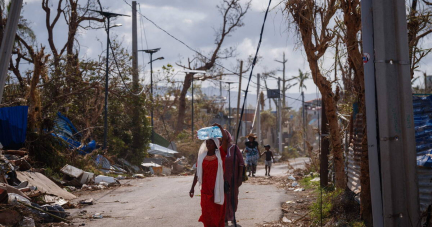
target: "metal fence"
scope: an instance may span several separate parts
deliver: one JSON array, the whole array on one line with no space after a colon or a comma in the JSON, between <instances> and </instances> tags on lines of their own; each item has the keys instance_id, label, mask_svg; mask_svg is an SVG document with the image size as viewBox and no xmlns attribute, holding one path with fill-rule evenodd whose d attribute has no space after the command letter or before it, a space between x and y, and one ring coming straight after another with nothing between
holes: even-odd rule
<instances>
[{"instance_id":1,"label":"metal fence","mask_svg":"<svg viewBox=\"0 0 432 227\"><path fill-rule=\"evenodd\" d=\"M432 96L424 97L417 97L413 97L414 116L416 143L417 161L417 171L420 207L422 212L426 211L428 207L432 204ZM349 148L346 157L347 187L352 191L358 195L361 191L360 177L361 171L360 165L361 161L362 146L361 144L363 137L363 127L364 127L362 115L358 114L354 122L352 140L353 138L353 146Z\"/></svg>"},{"instance_id":2,"label":"metal fence","mask_svg":"<svg viewBox=\"0 0 432 227\"><path fill-rule=\"evenodd\" d=\"M346 160L347 183L348 188L355 193L358 194L361 192L360 175L360 165L362 148L363 130L363 118L361 114L357 114L353 127L353 146L348 148L348 153L346 154L347 162Z\"/></svg>"}]
</instances>

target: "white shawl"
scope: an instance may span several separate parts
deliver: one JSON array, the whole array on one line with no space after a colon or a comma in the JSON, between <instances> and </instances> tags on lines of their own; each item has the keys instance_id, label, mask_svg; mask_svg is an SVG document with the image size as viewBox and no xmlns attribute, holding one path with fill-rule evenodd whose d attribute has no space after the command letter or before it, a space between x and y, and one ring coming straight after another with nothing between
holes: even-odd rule
<instances>
[{"instance_id":1,"label":"white shawl","mask_svg":"<svg viewBox=\"0 0 432 227\"><path fill-rule=\"evenodd\" d=\"M216 144L216 148L215 152L218 162L218 167L215 185L214 192L214 201L216 204L223 205L224 203L224 188L223 169L223 165L220 152L219 149L219 140L216 138L211 138L215 143ZM204 159L207 155L208 149L207 151L206 142L204 141L200 148L198 155L197 168L197 173L198 181L200 185L200 189L201 188L203 172L202 164Z\"/></svg>"}]
</instances>

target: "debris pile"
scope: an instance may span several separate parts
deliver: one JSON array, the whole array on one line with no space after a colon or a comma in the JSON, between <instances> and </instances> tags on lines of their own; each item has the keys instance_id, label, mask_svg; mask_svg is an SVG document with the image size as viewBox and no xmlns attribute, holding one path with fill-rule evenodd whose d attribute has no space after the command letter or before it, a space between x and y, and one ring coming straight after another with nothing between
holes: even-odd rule
<instances>
[{"instance_id":1,"label":"debris pile","mask_svg":"<svg viewBox=\"0 0 432 227\"><path fill-rule=\"evenodd\" d=\"M63 179L53 179L44 175L44 169L35 169L29 164L27 151L23 150L0 150L0 226L4 225L9 226L35 226L35 223L70 222L70 214L64 209L70 209L93 204L93 200L89 200L81 201L77 204L71 201L77 197L70 192L103 190L110 187L120 186L120 180L133 175L134 178L144 178L143 169L134 165L123 159L119 159L117 163L113 164L104 156L98 155L95 161L95 165L104 175L88 172L71 165L66 165L59 171L63 174ZM113 177L114 173L118 177Z\"/></svg>"},{"instance_id":2,"label":"debris pile","mask_svg":"<svg viewBox=\"0 0 432 227\"><path fill-rule=\"evenodd\" d=\"M33 171L31 165L27 162L28 158L28 153L24 150L10 150L4 151L0 150L0 225L15 226L35 226L35 223L68 222L69 213L64 210L76 206L68 201L76 198L75 196L58 185L41 173Z\"/></svg>"}]
</instances>

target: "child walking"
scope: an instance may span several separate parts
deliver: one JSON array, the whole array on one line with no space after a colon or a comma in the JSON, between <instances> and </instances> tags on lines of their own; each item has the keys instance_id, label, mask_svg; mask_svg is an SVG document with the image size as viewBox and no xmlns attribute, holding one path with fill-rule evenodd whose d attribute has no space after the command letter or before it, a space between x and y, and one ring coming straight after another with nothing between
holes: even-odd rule
<instances>
[{"instance_id":1,"label":"child walking","mask_svg":"<svg viewBox=\"0 0 432 227\"><path fill-rule=\"evenodd\" d=\"M272 164L272 159L274 163L274 157L272 151L270 151L270 145L266 145L264 146L265 150L265 153L264 151L265 157L265 169L266 173L265 174L266 176L270 176L270 172Z\"/></svg>"}]
</instances>

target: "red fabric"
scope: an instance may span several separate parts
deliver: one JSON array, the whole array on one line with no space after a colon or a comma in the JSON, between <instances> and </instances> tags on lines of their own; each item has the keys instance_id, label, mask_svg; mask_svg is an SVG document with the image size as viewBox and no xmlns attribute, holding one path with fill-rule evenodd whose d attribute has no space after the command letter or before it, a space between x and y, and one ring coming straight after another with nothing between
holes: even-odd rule
<instances>
[{"instance_id":1,"label":"red fabric","mask_svg":"<svg viewBox=\"0 0 432 227\"><path fill-rule=\"evenodd\" d=\"M214 201L214 191L217 173L218 165L218 160L216 159L210 161L205 159L204 160L202 165L203 169L202 185L201 192L201 202L202 214L200 218L199 217L199 222L202 222L204 225L204 227L225 227L224 221L225 217L225 202L223 205L215 204Z\"/></svg>"}]
</instances>

